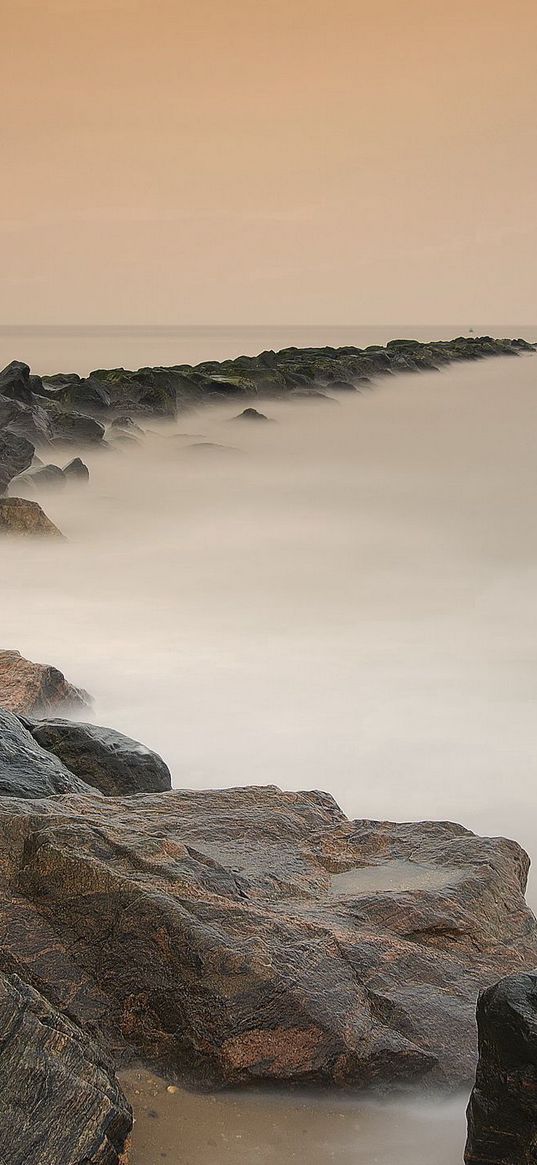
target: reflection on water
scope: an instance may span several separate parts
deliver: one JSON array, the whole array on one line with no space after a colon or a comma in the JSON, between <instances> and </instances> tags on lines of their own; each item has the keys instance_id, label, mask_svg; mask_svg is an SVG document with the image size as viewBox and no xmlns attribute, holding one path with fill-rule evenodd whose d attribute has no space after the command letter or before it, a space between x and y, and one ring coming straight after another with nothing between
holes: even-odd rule
<instances>
[{"instance_id":1,"label":"reflection on water","mask_svg":"<svg viewBox=\"0 0 537 1165\"><path fill-rule=\"evenodd\" d=\"M72 681L94 692L96 720L112 724L163 752L178 786L226 786L256 782L329 790L350 815L398 819L451 818L477 830L515 836L534 855L537 851L534 805L537 659L537 542L534 511L537 482L537 362L532 358L494 361L383 381L372 392L317 404L266 402L262 409L278 423L264 426L232 425L236 405L183 417L173 429L153 424L144 445L84 453L91 469L91 485L48 495L44 507L70 539L64 544L2 542L0 644L61 667ZM380 1107L327 1098L313 1102L238 1099L196 1100L195 1121L181 1125L181 1148L190 1137L182 1165L210 1159L200 1148L203 1121L235 1129L230 1149L219 1146L218 1161L315 1162L445 1165L460 1160L463 1103ZM237 452L184 449L199 440L236 448Z\"/></svg>"}]
</instances>

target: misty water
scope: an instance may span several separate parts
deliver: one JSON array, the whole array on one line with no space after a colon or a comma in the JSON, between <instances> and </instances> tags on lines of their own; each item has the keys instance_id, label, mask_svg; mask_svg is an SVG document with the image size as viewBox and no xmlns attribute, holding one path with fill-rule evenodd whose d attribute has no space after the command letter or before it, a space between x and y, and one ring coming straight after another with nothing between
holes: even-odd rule
<instances>
[{"instance_id":1,"label":"misty water","mask_svg":"<svg viewBox=\"0 0 537 1165\"><path fill-rule=\"evenodd\" d=\"M214 787L256 783L329 790L351 816L399 819L451 818L477 831L516 837L533 856L537 853L534 790L537 725L534 706L537 675L537 539L533 512L537 481L537 361L532 357L489 361L379 381L373 389L327 401L259 404L274 423L254 426L236 422L237 403L188 414L174 423L148 422L144 443L83 451L91 482L38 498L68 539L64 543L4 539L1 551L1 645L55 665L95 696L94 720L112 725L157 749L169 763L175 786ZM220 1099L219 1117L236 1141L217 1161L287 1165L307 1155L317 1165L456 1165L464 1144L464 1098L377 1102L333 1096L310 1100L295 1095ZM183 1111L180 1150L188 1130L189 1165L211 1160L203 1134L204 1111L213 1120L210 1098L198 1098L190 1126ZM161 1160L156 1123L152 1124L155 1150L134 1148L137 1165L154 1165ZM46 353L33 360L36 371L48 371ZM85 369L67 358L54 366ZM184 1160L168 1151L168 1165Z\"/></svg>"}]
</instances>

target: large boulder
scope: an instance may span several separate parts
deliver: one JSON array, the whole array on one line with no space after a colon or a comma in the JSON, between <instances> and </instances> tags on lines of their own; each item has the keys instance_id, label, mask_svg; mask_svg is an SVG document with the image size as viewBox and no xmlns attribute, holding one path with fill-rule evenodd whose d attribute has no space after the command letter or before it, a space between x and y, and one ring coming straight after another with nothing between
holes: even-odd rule
<instances>
[{"instance_id":1,"label":"large boulder","mask_svg":"<svg viewBox=\"0 0 537 1165\"><path fill-rule=\"evenodd\" d=\"M533 1165L537 1160L537 971L509 976L480 994L477 1010L479 1041L479 1058L475 1084L467 1110L468 1128L465 1162L469 1165Z\"/></svg>"},{"instance_id":2,"label":"large boulder","mask_svg":"<svg viewBox=\"0 0 537 1165\"><path fill-rule=\"evenodd\" d=\"M94 1042L31 987L14 975L0 974L0 1161L5 1165L120 1165L128 1137L132 1127L132 1112L115 1076L112 1064Z\"/></svg>"},{"instance_id":3,"label":"large boulder","mask_svg":"<svg viewBox=\"0 0 537 1165\"><path fill-rule=\"evenodd\" d=\"M140 743L112 729L60 719L26 722L35 740L46 750L59 758L67 768L87 784L95 787L107 796L112 796L150 792L159 792L171 789L171 776L168 768L159 755Z\"/></svg>"},{"instance_id":4,"label":"large boulder","mask_svg":"<svg viewBox=\"0 0 537 1165\"><path fill-rule=\"evenodd\" d=\"M49 536L63 538L61 532L47 516L37 502L16 497L0 498L0 533L23 535Z\"/></svg>"},{"instance_id":5,"label":"large boulder","mask_svg":"<svg viewBox=\"0 0 537 1165\"><path fill-rule=\"evenodd\" d=\"M4 493L12 480L30 466L34 455L34 447L27 439L8 431L0 431L0 495Z\"/></svg>"},{"instance_id":6,"label":"large boulder","mask_svg":"<svg viewBox=\"0 0 537 1165\"><path fill-rule=\"evenodd\" d=\"M270 787L218 791L179 791L104 800L70 795L37 801L0 800L0 911L1 957L23 977L39 978L40 990L75 1021L97 1033L117 1057L135 1054L192 1084L239 1085L261 1080L360 1086L420 1082L423 1086L462 1085L474 1074L476 1053L475 1008L478 991L505 973L528 968L537 961L537 926L523 899L529 859L513 841L477 837L458 825L436 822L399 825L346 819L330 797L320 793L285 793Z\"/></svg>"},{"instance_id":7,"label":"large boulder","mask_svg":"<svg viewBox=\"0 0 537 1165\"><path fill-rule=\"evenodd\" d=\"M40 407L47 416L52 442L63 444L67 443L90 444L101 442L105 432L105 428L103 424L91 416L65 408L55 400L43 396L36 399Z\"/></svg>"},{"instance_id":8,"label":"large boulder","mask_svg":"<svg viewBox=\"0 0 537 1165\"><path fill-rule=\"evenodd\" d=\"M29 798L39 798L72 792L90 793L94 792L66 768L57 757L43 750L15 715L0 707L0 797Z\"/></svg>"},{"instance_id":9,"label":"large boulder","mask_svg":"<svg viewBox=\"0 0 537 1165\"><path fill-rule=\"evenodd\" d=\"M19 401L26 404L30 404L32 400L32 389L30 381L30 369L28 365L19 361L13 361L0 371L0 395Z\"/></svg>"},{"instance_id":10,"label":"large boulder","mask_svg":"<svg viewBox=\"0 0 537 1165\"><path fill-rule=\"evenodd\" d=\"M12 650L0 649L0 706L18 714L37 715L46 715L59 710L73 710L88 709L91 699L87 692L70 684L61 671L50 665L37 664L23 657L18 651Z\"/></svg>"}]
</instances>

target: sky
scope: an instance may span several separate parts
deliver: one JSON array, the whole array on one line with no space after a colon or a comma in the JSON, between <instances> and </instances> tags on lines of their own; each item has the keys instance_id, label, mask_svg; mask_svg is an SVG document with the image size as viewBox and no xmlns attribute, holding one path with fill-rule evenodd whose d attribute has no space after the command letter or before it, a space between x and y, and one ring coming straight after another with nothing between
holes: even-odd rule
<instances>
[{"instance_id":1,"label":"sky","mask_svg":"<svg viewBox=\"0 0 537 1165\"><path fill-rule=\"evenodd\" d=\"M0 322L22 324L358 323L484 321L531 325L537 323L537 4L532 0L237 0L2 0L0 247Z\"/></svg>"}]
</instances>

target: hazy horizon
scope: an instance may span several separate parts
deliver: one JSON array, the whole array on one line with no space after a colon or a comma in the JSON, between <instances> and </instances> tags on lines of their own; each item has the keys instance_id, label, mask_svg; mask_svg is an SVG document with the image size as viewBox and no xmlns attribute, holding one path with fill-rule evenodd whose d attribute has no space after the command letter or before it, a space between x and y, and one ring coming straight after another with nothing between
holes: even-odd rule
<instances>
[{"instance_id":1,"label":"hazy horizon","mask_svg":"<svg viewBox=\"0 0 537 1165\"><path fill-rule=\"evenodd\" d=\"M3 181L0 196L0 317L6 323L58 324L114 320L119 324L216 321L238 325L294 320L298 324L331 324L354 318L367 327L391 319L420 319L425 327L450 319L527 319L537 298L537 227L534 210L537 171L534 50L537 11L531 0L432 3L428 1L352 0L270 0L261 7L244 0L47 0L5 0L3 12Z\"/></svg>"}]
</instances>

